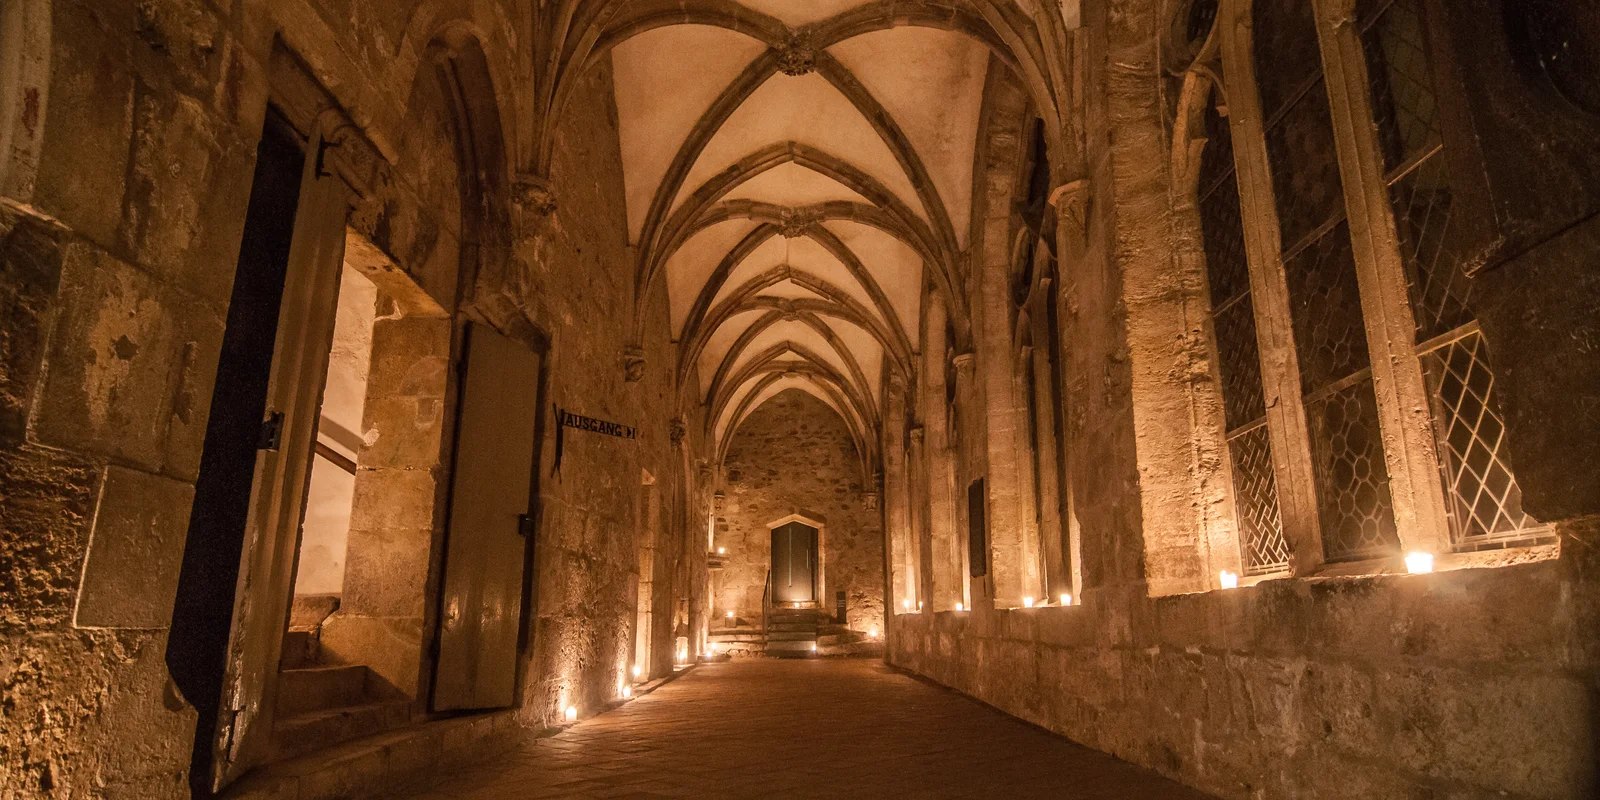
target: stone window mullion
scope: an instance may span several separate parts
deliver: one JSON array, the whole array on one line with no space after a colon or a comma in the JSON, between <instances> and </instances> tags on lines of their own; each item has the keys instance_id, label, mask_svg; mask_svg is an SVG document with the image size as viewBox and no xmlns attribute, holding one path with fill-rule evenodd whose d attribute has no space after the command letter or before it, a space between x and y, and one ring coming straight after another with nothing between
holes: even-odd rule
<instances>
[{"instance_id":1,"label":"stone window mullion","mask_svg":"<svg viewBox=\"0 0 1600 800\"><path fill-rule=\"evenodd\" d=\"M1416 324L1385 173L1384 159L1377 138L1364 50L1355 20L1354 0L1314 0L1313 4L1327 90L1368 347L1397 532L1404 551L1446 552L1449 547L1448 525L1430 412L1430 397L1415 343Z\"/></svg>"},{"instance_id":2,"label":"stone window mullion","mask_svg":"<svg viewBox=\"0 0 1600 800\"><path fill-rule=\"evenodd\" d=\"M1266 148L1263 111L1253 70L1251 16L1251 0L1223 0L1219 18L1229 130L1231 134L1263 387L1266 403L1266 418L1283 530L1292 550L1290 569L1295 576L1314 573L1324 561L1310 440L1293 329L1288 286L1280 250L1280 230Z\"/></svg>"}]
</instances>

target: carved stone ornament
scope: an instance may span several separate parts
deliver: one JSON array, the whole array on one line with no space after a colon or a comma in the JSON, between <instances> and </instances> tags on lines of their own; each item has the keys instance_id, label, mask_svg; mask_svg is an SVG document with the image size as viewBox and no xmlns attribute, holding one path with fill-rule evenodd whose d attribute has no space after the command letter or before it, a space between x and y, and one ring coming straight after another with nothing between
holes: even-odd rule
<instances>
[{"instance_id":1,"label":"carved stone ornament","mask_svg":"<svg viewBox=\"0 0 1600 800\"><path fill-rule=\"evenodd\" d=\"M1071 220L1081 232L1087 228L1087 206L1089 198L1089 182L1085 179L1079 179L1063 185L1054 190L1049 199L1049 204L1063 214L1062 220Z\"/></svg>"},{"instance_id":2,"label":"carved stone ornament","mask_svg":"<svg viewBox=\"0 0 1600 800\"><path fill-rule=\"evenodd\" d=\"M686 438L688 431L687 421L682 416L678 416L669 421L669 437L672 445L677 446Z\"/></svg>"},{"instance_id":3,"label":"carved stone ornament","mask_svg":"<svg viewBox=\"0 0 1600 800\"><path fill-rule=\"evenodd\" d=\"M877 492L868 491L863 493L862 497L864 506L868 510L877 510L879 505L879 496Z\"/></svg>"},{"instance_id":4,"label":"carved stone ornament","mask_svg":"<svg viewBox=\"0 0 1600 800\"><path fill-rule=\"evenodd\" d=\"M625 378L629 382L638 382L642 380L645 372L646 360L643 349L638 347L629 347L625 350L624 357Z\"/></svg>"},{"instance_id":5,"label":"carved stone ornament","mask_svg":"<svg viewBox=\"0 0 1600 800\"><path fill-rule=\"evenodd\" d=\"M724 512L726 497L725 492L718 491L712 494L712 509L715 514L720 515Z\"/></svg>"},{"instance_id":6,"label":"carved stone ornament","mask_svg":"<svg viewBox=\"0 0 1600 800\"><path fill-rule=\"evenodd\" d=\"M779 69L785 74L791 76L801 76L814 72L816 68L816 49L809 31L802 30L791 33L788 40L782 47L779 54Z\"/></svg>"},{"instance_id":7,"label":"carved stone ornament","mask_svg":"<svg viewBox=\"0 0 1600 800\"><path fill-rule=\"evenodd\" d=\"M779 234L786 239L793 239L801 237L816 224L822 220L822 214L816 210L804 209L786 209L781 213Z\"/></svg>"},{"instance_id":8,"label":"carved stone ornament","mask_svg":"<svg viewBox=\"0 0 1600 800\"><path fill-rule=\"evenodd\" d=\"M523 213L541 217L551 215L557 208L556 200L548 180L540 176L524 173L517 176L512 185L512 203Z\"/></svg>"}]
</instances>

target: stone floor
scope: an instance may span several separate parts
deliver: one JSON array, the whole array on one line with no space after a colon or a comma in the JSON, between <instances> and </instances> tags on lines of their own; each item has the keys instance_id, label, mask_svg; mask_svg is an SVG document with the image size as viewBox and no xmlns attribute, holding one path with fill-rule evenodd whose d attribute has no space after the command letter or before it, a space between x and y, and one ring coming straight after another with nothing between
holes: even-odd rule
<instances>
[{"instance_id":1,"label":"stone floor","mask_svg":"<svg viewBox=\"0 0 1600 800\"><path fill-rule=\"evenodd\" d=\"M467 772L441 777L409 800L516 800L540 798L960 798L964 797L1201 800L1206 797L1143 769L1080 746L950 692L893 672L876 660L758 660L701 666L675 681L616 710L584 720L551 737L533 739L514 752Z\"/></svg>"}]
</instances>

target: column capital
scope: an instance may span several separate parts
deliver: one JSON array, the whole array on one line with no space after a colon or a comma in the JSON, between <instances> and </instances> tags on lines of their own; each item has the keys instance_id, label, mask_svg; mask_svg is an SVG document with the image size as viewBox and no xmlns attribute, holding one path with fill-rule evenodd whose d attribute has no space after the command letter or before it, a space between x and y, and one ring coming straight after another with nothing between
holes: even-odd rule
<instances>
[{"instance_id":1,"label":"column capital","mask_svg":"<svg viewBox=\"0 0 1600 800\"><path fill-rule=\"evenodd\" d=\"M624 367L626 380L630 383L639 382L643 379L646 365L645 353L642 347L630 346L624 349Z\"/></svg>"},{"instance_id":2,"label":"column capital","mask_svg":"<svg viewBox=\"0 0 1600 800\"><path fill-rule=\"evenodd\" d=\"M1087 179L1078 179L1062 185L1053 190L1048 201L1051 206L1056 208L1062 220L1071 220L1081 232L1087 226L1087 209L1090 193L1090 186Z\"/></svg>"},{"instance_id":3,"label":"column capital","mask_svg":"<svg viewBox=\"0 0 1600 800\"><path fill-rule=\"evenodd\" d=\"M511 201L520 213L536 217L547 217L557 209L557 203L551 184L547 178L533 173L520 173L514 178L511 189Z\"/></svg>"}]
</instances>

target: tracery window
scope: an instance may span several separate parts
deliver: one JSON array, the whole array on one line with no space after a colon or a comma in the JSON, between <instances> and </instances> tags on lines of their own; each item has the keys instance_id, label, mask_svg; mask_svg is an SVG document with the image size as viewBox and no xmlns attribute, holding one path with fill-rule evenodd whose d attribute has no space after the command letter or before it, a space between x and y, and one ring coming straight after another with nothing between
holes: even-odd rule
<instances>
[{"instance_id":1,"label":"tracery window","mask_svg":"<svg viewBox=\"0 0 1600 800\"><path fill-rule=\"evenodd\" d=\"M1206 144L1201 157L1198 191L1198 202L1209 283L1212 319L1219 364L1241 554L1245 575L1270 574L1288 569L1291 553L1283 531L1266 414L1255 319L1230 130L1221 109L1211 103L1205 113Z\"/></svg>"},{"instance_id":2,"label":"tracery window","mask_svg":"<svg viewBox=\"0 0 1600 800\"><path fill-rule=\"evenodd\" d=\"M1446 147L1429 56L1426 14L1422 0L1362 0L1356 5L1385 171L1417 326L1416 342L1429 385L1431 410L1452 541L1457 550L1487 549L1529 543L1549 532L1522 511L1520 491L1504 455L1505 424L1496 403L1493 374L1487 360L1487 346L1468 303L1473 283L1463 264L1462 231L1452 215L1453 195L1444 155Z\"/></svg>"},{"instance_id":3,"label":"tracery window","mask_svg":"<svg viewBox=\"0 0 1600 800\"><path fill-rule=\"evenodd\" d=\"M1266 144L1280 226L1282 260L1289 289L1290 310L1311 445L1315 489L1324 556L1330 563L1396 554L1400 548L1393 511L1367 343L1329 103L1311 3L1304 0L1257 0L1253 7L1255 38L1253 57L1261 97Z\"/></svg>"}]
</instances>

